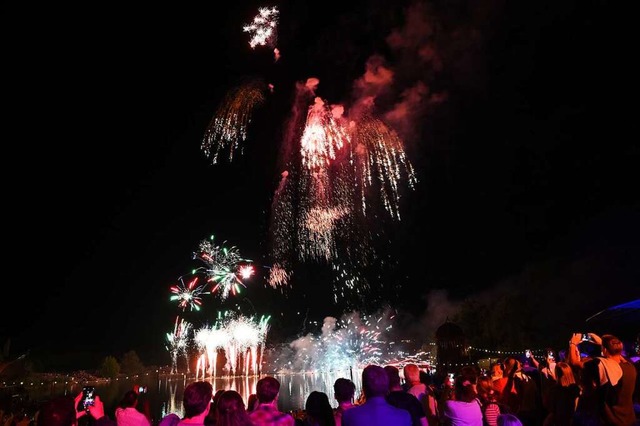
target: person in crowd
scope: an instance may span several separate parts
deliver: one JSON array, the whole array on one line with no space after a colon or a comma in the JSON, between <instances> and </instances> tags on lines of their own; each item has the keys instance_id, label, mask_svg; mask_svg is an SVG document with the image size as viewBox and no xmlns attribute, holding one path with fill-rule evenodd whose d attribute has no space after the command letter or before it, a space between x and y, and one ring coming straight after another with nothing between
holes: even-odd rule
<instances>
[{"instance_id":1,"label":"person in crowd","mask_svg":"<svg viewBox=\"0 0 640 426\"><path fill-rule=\"evenodd\" d=\"M138 404L138 393L134 390L129 390L124 395L115 411L116 422L118 426L151 426L150 420L141 412L136 408Z\"/></svg>"},{"instance_id":2,"label":"person in crowd","mask_svg":"<svg viewBox=\"0 0 640 426\"><path fill-rule=\"evenodd\" d=\"M317 391L312 391L308 396L305 403L305 416L298 424L306 426L335 426L334 413L327 395L323 392Z\"/></svg>"},{"instance_id":3,"label":"person in crowd","mask_svg":"<svg viewBox=\"0 0 640 426\"><path fill-rule=\"evenodd\" d=\"M556 351L548 347L544 349L544 357L539 361L531 351L529 359L536 371L537 384L539 385L540 400L544 409L544 401L551 387L556 385L555 369L557 361Z\"/></svg>"},{"instance_id":4,"label":"person in crowd","mask_svg":"<svg viewBox=\"0 0 640 426\"><path fill-rule=\"evenodd\" d=\"M493 382L491 377L483 376L478 377L476 389L478 394L478 399L481 404L481 409L483 416L483 423L487 426L497 426L497 417L501 414L501 410L497 400L496 394L497 394L493 387Z\"/></svg>"},{"instance_id":5,"label":"person in crowd","mask_svg":"<svg viewBox=\"0 0 640 426\"><path fill-rule=\"evenodd\" d=\"M509 413L505 413L500 415L499 414L497 421L498 426L523 426L523 425L519 418L515 415Z\"/></svg>"},{"instance_id":6,"label":"person in crowd","mask_svg":"<svg viewBox=\"0 0 640 426\"><path fill-rule=\"evenodd\" d=\"M544 351L544 357L542 361L537 360L532 351L529 358L533 366L534 367L539 370L542 377L552 384L556 380L555 373L556 358L555 351L551 348L546 348Z\"/></svg>"},{"instance_id":7,"label":"person in crowd","mask_svg":"<svg viewBox=\"0 0 640 426\"><path fill-rule=\"evenodd\" d=\"M446 401L443 408L441 418L445 426L483 426L483 417L480 404L476 398L477 394L473 382L473 377L468 375L460 375L456 377L454 384L454 398Z\"/></svg>"},{"instance_id":8,"label":"person in crowd","mask_svg":"<svg viewBox=\"0 0 640 426\"><path fill-rule=\"evenodd\" d=\"M395 407L387 402L385 398L389 389L389 381L388 376L383 367L373 364L369 364L363 369L362 376L362 387L367 401L361 405L356 406L344 412L342 418L342 426L386 426L390 425L399 426L411 426L411 415L405 410Z\"/></svg>"},{"instance_id":9,"label":"person in crowd","mask_svg":"<svg viewBox=\"0 0 640 426\"><path fill-rule=\"evenodd\" d=\"M251 412L252 411L257 407L258 403L257 395L254 393L253 393L249 395L247 403L247 412Z\"/></svg>"},{"instance_id":10,"label":"person in crowd","mask_svg":"<svg viewBox=\"0 0 640 426\"><path fill-rule=\"evenodd\" d=\"M241 395L237 391L231 390L221 392L216 403L216 426L253 426L253 423L250 418Z\"/></svg>"},{"instance_id":11,"label":"person in crowd","mask_svg":"<svg viewBox=\"0 0 640 426\"><path fill-rule=\"evenodd\" d=\"M197 381L190 383L185 387L183 395L183 405L184 415L178 424L179 426L196 425L203 425L206 418L210 410L213 393L213 388L210 382L203 381Z\"/></svg>"},{"instance_id":12,"label":"person in crowd","mask_svg":"<svg viewBox=\"0 0 640 426\"><path fill-rule=\"evenodd\" d=\"M355 383L349 379L345 378L339 378L335 380L333 387L334 389L334 397L338 403L338 407L334 411L334 419L336 426L341 426L342 422L342 416L345 411L355 406L353 402L356 388Z\"/></svg>"},{"instance_id":13,"label":"person in crowd","mask_svg":"<svg viewBox=\"0 0 640 426\"><path fill-rule=\"evenodd\" d=\"M605 334L601 338L593 333L588 334L596 343L600 343L602 356L592 357L586 360L581 358L578 347L582 339L580 333L574 333L569 342L569 358L573 366L580 369L582 390L574 416L574 424L587 424L587 422L594 421L596 417L605 424L622 425L628 426L636 424L636 417L633 405L633 394L637 377L637 370L627 359L622 356L623 342L612 334Z\"/></svg>"},{"instance_id":14,"label":"person in crowd","mask_svg":"<svg viewBox=\"0 0 640 426\"><path fill-rule=\"evenodd\" d=\"M438 424L438 414L437 401L435 396L427 386L427 385L421 382L420 377L420 370L417 364L410 363L405 365L403 369L404 377L407 386L406 388L408 393L414 395L422 405L429 425L434 426Z\"/></svg>"},{"instance_id":15,"label":"person in crowd","mask_svg":"<svg viewBox=\"0 0 640 426\"><path fill-rule=\"evenodd\" d=\"M295 422L293 417L289 413L284 413L278 410L278 399L280 387L280 383L275 377L267 376L262 378L257 382L256 389L256 393L258 401L258 406L249 413L251 419L256 426L293 426Z\"/></svg>"},{"instance_id":16,"label":"person in crowd","mask_svg":"<svg viewBox=\"0 0 640 426\"><path fill-rule=\"evenodd\" d=\"M37 414L37 426L74 426L78 425L78 420L84 416L90 416L94 421L94 426L116 426L116 422L110 419L104 412L104 405L99 396L95 396L93 405L89 406L87 410L76 410L83 396L82 391L74 399L66 395L53 398L43 403Z\"/></svg>"},{"instance_id":17,"label":"person in crowd","mask_svg":"<svg viewBox=\"0 0 640 426\"><path fill-rule=\"evenodd\" d=\"M388 365L383 368L389 377L389 393L385 396L388 403L398 408L408 411L411 417L413 426L427 426L427 419L422 405L414 395L410 394L403 389L401 385L399 370L396 366Z\"/></svg>"},{"instance_id":18,"label":"person in crowd","mask_svg":"<svg viewBox=\"0 0 640 426\"><path fill-rule=\"evenodd\" d=\"M213 398L210 404L210 408L208 413L205 419L205 426L212 426L216 424L217 414L216 407L218 403L221 396L225 391L224 389L218 389L214 394Z\"/></svg>"},{"instance_id":19,"label":"person in crowd","mask_svg":"<svg viewBox=\"0 0 640 426\"><path fill-rule=\"evenodd\" d=\"M442 376L442 381L440 385L436 389L438 390L436 394L437 403L438 409L438 414L441 415L441 407L443 407L445 402L446 401L454 398L454 373L448 373Z\"/></svg>"},{"instance_id":20,"label":"person in crowd","mask_svg":"<svg viewBox=\"0 0 640 426\"><path fill-rule=\"evenodd\" d=\"M549 388L548 392L544 394L544 406L548 413L544 421L544 426L570 426L572 421L577 404L577 401L580 394L580 389L575 380L573 371L567 363L563 362L559 362L555 364L555 384Z\"/></svg>"},{"instance_id":21,"label":"person in crowd","mask_svg":"<svg viewBox=\"0 0 640 426\"><path fill-rule=\"evenodd\" d=\"M499 400L502 397L503 391L508 379L504 376L504 372L502 363L496 363L491 366L490 370L493 388L496 392L496 396Z\"/></svg>"},{"instance_id":22,"label":"person in crowd","mask_svg":"<svg viewBox=\"0 0 640 426\"><path fill-rule=\"evenodd\" d=\"M158 426L176 426L180 421L181 420L178 414L174 413L169 413L162 418L159 423Z\"/></svg>"},{"instance_id":23,"label":"person in crowd","mask_svg":"<svg viewBox=\"0 0 640 426\"><path fill-rule=\"evenodd\" d=\"M544 416L544 410L542 406L542 400L538 384L535 379L523 371L521 362L511 355L505 359L505 370L508 371L507 382L503 391L501 401L509 410L509 412L515 414L522 423L526 426L536 426L540 424Z\"/></svg>"}]
</instances>

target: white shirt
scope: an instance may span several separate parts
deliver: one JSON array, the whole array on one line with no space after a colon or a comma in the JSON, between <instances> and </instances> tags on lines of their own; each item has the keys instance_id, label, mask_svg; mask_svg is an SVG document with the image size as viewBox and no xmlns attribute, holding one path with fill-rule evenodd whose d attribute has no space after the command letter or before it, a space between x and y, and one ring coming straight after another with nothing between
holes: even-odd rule
<instances>
[{"instance_id":1,"label":"white shirt","mask_svg":"<svg viewBox=\"0 0 640 426\"><path fill-rule=\"evenodd\" d=\"M139 411L134 407L130 407L124 408L118 407L115 413L116 421L118 426L151 426L150 422L144 414Z\"/></svg>"},{"instance_id":2,"label":"white shirt","mask_svg":"<svg viewBox=\"0 0 640 426\"><path fill-rule=\"evenodd\" d=\"M467 402L452 400L447 400L445 403L444 410L445 424L453 426L483 426L483 417L480 405L478 401Z\"/></svg>"}]
</instances>

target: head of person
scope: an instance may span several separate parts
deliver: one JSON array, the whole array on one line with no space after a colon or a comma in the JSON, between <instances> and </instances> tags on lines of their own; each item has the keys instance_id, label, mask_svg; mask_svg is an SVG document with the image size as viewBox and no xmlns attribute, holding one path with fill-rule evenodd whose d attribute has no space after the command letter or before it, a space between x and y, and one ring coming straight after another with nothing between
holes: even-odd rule
<instances>
[{"instance_id":1,"label":"head of person","mask_svg":"<svg viewBox=\"0 0 640 426\"><path fill-rule=\"evenodd\" d=\"M370 364L363 369L362 376L362 386L364 394L367 399L375 397L383 397L387 395L389 387L389 381L388 376L383 367L374 364Z\"/></svg>"},{"instance_id":2,"label":"head of person","mask_svg":"<svg viewBox=\"0 0 640 426\"><path fill-rule=\"evenodd\" d=\"M493 386L493 382L491 378L487 376L480 376L477 380L477 385L476 389L479 397L483 400L487 401L492 399L495 397L494 392Z\"/></svg>"},{"instance_id":3,"label":"head of person","mask_svg":"<svg viewBox=\"0 0 640 426\"><path fill-rule=\"evenodd\" d=\"M209 412L207 415L206 419L214 423L217 415L217 411L216 408L218 403L221 396L225 391L226 390L220 389L215 392L211 402L210 403L210 407Z\"/></svg>"},{"instance_id":4,"label":"head of person","mask_svg":"<svg viewBox=\"0 0 640 426\"><path fill-rule=\"evenodd\" d=\"M479 367L475 366L464 366L460 369L459 374L461 376L465 376L470 380L471 380L473 384L476 384L477 380L477 379L481 374Z\"/></svg>"},{"instance_id":5,"label":"head of person","mask_svg":"<svg viewBox=\"0 0 640 426\"><path fill-rule=\"evenodd\" d=\"M492 380L497 380L503 378L503 369L501 364L497 363L492 365L490 371Z\"/></svg>"},{"instance_id":6,"label":"head of person","mask_svg":"<svg viewBox=\"0 0 640 426\"><path fill-rule=\"evenodd\" d=\"M556 380L560 385L565 387L570 385L576 383L572 368L571 369L570 365L564 362L556 362L554 373L555 371Z\"/></svg>"},{"instance_id":7,"label":"head of person","mask_svg":"<svg viewBox=\"0 0 640 426\"><path fill-rule=\"evenodd\" d=\"M255 409L258 404L257 394L253 393L249 395L247 405L247 411L251 411Z\"/></svg>"},{"instance_id":8,"label":"head of person","mask_svg":"<svg viewBox=\"0 0 640 426\"><path fill-rule=\"evenodd\" d=\"M472 382L472 378L468 376L464 375L460 375L456 377L454 384L454 389L455 399L459 401L467 402L471 402L476 398L477 394L475 388L475 383Z\"/></svg>"},{"instance_id":9,"label":"head of person","mask_svg":"<svg viewBox=\"0 0 640 426\"><path fill-rule=\"evenodd\" d=\"M346 378L338 378L334 383L334 394L335 398L339 403L344 402L351 402L354 397L356 388L354 383L350 380Z\"/></svg>"},{"instance_id":10,"label":"head of person","mask_svg":"<svg viewBox=\"0 0 640 426\"><path fill-rule=\"evenodd\" d=\"M75 403L74 398L67 396L60 396L51 399L43 403L40 408L37 417L37 426L74 426L77 424Z\"/></svg>"},{"instance_id":11,"label":"head of person","mask_svg":"<svg viewBox=\"0 0 640 426\"><path fill-rule=\"evenodd\" d=\"M120 402L120 407L125 408L135 407L137 404L138 400L138 396L137 392L133 390L128 390L124 395Z\"/></svg>"},{"instance_id":12,"label":"head of person","mask_svg":"<svg viewBox=\"0 0 640 426\"><path fill-rule=\"evenodd\" d=\"M420 382L428 386L431 386L433 383L432 375L423 370L420 370L419 372Z\"/></svg>"},{"instance_id":13,"label":"head of person","mask_svg":"<svg viewBox=\"0 0 640 426\"><path fill-rule=\"evenodd\" d=\"M247 424L248 415L245 406L242 396L236 390L228 390L222 392L216 404L216 411L217 419L216 424L223 426L230 425L236 425Z\"/></svg>"},{"instance_id":14,"label":"head of person","mask_svg":"<svg viewBox=\"0 0 640 426\"><path fill-rule=\"evenodd\" d=\"M400 387L401 385L401 380L399 372L399 370L396 366L388 365L384 367L384 369L387 374L389 381L389 389L396 389Z\"/></svg>"},{"instance_id":15,"label":"head of person","mask_svg":"<svg viewBox=\"0 0 640 426\"><path fill-rule=\"evenodd\" d=\"M209 411L213 393L213 388L210 382L203 381L197 381L189 384L184 388L183 400L184 418L191 418L202 414L206 415Z\"/></svg>"},{"instance_id":16,"label":"head of person","mask_svg":"<svg viewBox=\"0 0 640 426\"><path fill-rule=\"evenodd\" d=\"M519 371L523 368L519 360L514 357L510 356L505 359L504 364L504 370L507 374L513 371Z\"/></svg>"},{"instance_id":17,"label":"head of person","mask_svg":"<svg viewBox=\"0 0 640 426\"><path fill-rule=\"evenodd\" d=\"M602 336L602 352L604 356L617 356L622 354L623 349L623 345L622 341L615 336L610 334L606 334Z\"/></svg>"},{"instance_id":18,"label":"head of person","mask_svg":"<svg viewBox=\"0 0 640 426\"><path fill-rule=\"evenodd\" d=\"M333 420L334 418L333 413L333 409L329 401L328 397L324 392L316 391L312 391L307 398L305 404L305 409L307 416L314 420L314 423L323 425L334 424Z\"/></svg>"},{"instance_id":19,"label":"head of person","mask_svg":"<svg viewBox=\"0 0 640 426\"><path fill-rule=\"evenodd\" d=\"M418 383L420 380L420 372L419 367L415 364L406 364L403 369L404 378L407 383Z\"/></svg>"},{"instance_id":20,"label":"head of person","mask_svg":"<svg viewBox=\"0 0 640 426\"><path fill-rule=\"evenodd\" d=\"M500 426L523 426L520 420L515 415L506 413L504 414L500 414L497 419L497 425Z\"/></svg>"},{"instance_id":21,"label":"head of person","mask_svg":"<svg viewBox=\"0 0 640 426\"><path fill-rule=\"evenodd\" d=\"M558 361L557 359L556 352L553 348L545 348L545 362L548 366Z\"/></svg>"},{"instance_id":22,"label":"head of person","mask_svg":"<svg viewBox=\"0 0 640 426\"><path fill-rule=\"evenodd\" d=\"M273 403L277 399L279 392L280 387L280 383L275 377L267 376L262 378L257 382L256 389L256 393L259 403Z\"/></svg>"}]
</instances>

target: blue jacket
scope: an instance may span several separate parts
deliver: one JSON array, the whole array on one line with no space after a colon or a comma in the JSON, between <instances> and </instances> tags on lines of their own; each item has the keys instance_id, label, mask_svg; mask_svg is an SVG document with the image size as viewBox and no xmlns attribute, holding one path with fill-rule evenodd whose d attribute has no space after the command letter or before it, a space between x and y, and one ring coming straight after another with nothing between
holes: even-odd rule
<instances>
[{"instance_id":1,"label":"blue jacket","mask_svg":"<svg viewBox=\"0 0 640 426\"><path fill-rule=\"evenodd\" d=\"M387 402L384 397L367 398L365 403L347 410L343 413L342 420L342 426L412 426L411 416L408 411L394 407Z\"/></svg>"}]
</instances>

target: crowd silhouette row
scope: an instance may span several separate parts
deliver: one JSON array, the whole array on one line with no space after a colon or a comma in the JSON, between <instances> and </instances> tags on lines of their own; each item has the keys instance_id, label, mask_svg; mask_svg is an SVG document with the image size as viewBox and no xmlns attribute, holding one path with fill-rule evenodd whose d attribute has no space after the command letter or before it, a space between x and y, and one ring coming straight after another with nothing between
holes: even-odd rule
<instances>
[{"instance_id":1,"label":"crowd silhouette row","mask_svg":"<svg viewBox=\"0 0 640 426\"><path fill-rule=\"evenodd\" d=\"M638 353L627 353L621 340L614 335L572 334L567 349L557 353L552 349L546 349L542 360L528 352L523 359L513 356L506 357L484 371L475 366L466 366L450 375L434 375L415 364L395 365L368 365L362 371L362 392L356 396L356 384L348 378L338 378L334 383L332 397L321 391L311 391L306 400L304 410L283 413L278 407L280 383L275 377L266 376L257 381L255 393L245 402L236 390L214 390L212 384L204 380L189 383L183 392L183 414L169 413L159 420L158 426L385 426L553 426L640 425L640 363ZM72 426L88 424L98 426L152 426L152 418L147 409L138 407L138 388L125 393L112 419L107 416L99 396L95 397L94 404L84 408L81 403L82 395L57 397L43 403L34 419L15 419L0 426Z\"/></svg>"}]
</instances>

